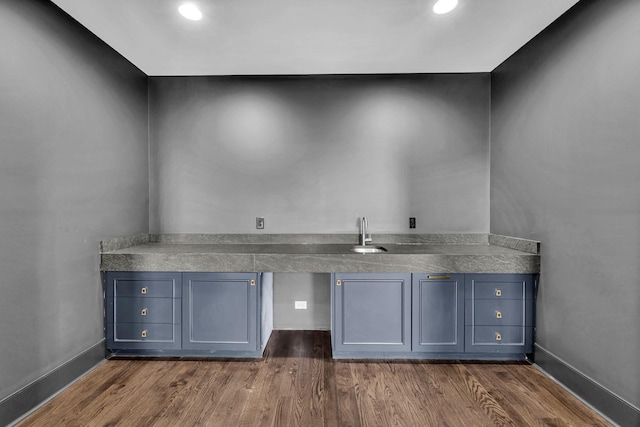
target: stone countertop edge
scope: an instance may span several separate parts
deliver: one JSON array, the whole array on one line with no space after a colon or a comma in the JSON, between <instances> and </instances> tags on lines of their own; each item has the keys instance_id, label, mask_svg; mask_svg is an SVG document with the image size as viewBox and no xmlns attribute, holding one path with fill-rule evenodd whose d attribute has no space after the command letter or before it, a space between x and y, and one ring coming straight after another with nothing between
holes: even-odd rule
<instances>
[{"instance_id":1,"label":"stone countertop edge","mask_svg":"<svg viewBox=\"0 0 640 427\"><path fill-rule=\"evenodd\" d=\"M498 246L538 255L540 254L540 250L541 242L527 239L493 234L488 234L488 244Z\"/></svg>"},{"instance_id":2,"label":"stone countertop edge","mask_svg":"<svg viewBox=\"0 0 640 427\"><path fill-rule=\"evenodd\" d=\"M244 271L305 272L390 272L423 271L478 273L539 273L540 265L539 249L541 243L529 240L489 234L390 235L374 235L374 242L381 244L400 243L455 245L494 245L516 250L523 254L503 255L411 254L369 254L365 256L358 254L257 254L213 253L166 253L144 254L108 253L143 244L222 244L241 243L286 244L306 243L319 244L338 243L355 244L356 237L351 234L337 235L304 235L300 234L282 235L238 235L228 234L218 235L196 234L164 234L160 235L138 235L113 239L101 242L101 271L225 271L229 272Z\"/></svg>"}]
</instances>

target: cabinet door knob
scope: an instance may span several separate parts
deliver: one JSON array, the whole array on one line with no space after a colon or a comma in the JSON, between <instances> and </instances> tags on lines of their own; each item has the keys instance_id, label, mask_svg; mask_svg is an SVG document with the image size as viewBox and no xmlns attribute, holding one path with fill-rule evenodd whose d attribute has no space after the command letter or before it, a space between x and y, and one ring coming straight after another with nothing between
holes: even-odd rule
<instances>
[{"instance_id":1,"label":"cabinet door knob","mask_svg":"<svg viewBox=\"0 0 640 427\"><path fill-rule=\"evenodd\" d=\"M146 338L147 336L147 330L143 330L141 333L141 338Z\"/></svg>"},{"instance_id":2,"label":"cabinet door knob","mask_svg":"<svg viewBox=\"0 0 640 427\"><path fill-rule=\"evenodd\" d=\"M502 290L500 289L495 289L495 296L497 297L501 297L502 295Z\"/></svg>"},{"instance_id":3,"label":"cabinet door knob","mask_svg":"<svg viewBox=\"0 0 640 427\"><path fill-rule=\"evenodd\" d=\"M141 290L141 294L147 294L147 287L143 287Z\"/></svg>"},{"instance_id":4,"label":"cabinet door knob","mask_svg":"<svg viewBox=\"0 0 640 427\"><path fill-rule=\"evenodd\" d=\"M256 284L256 283L255 279L251 279L250 281L250 285L253 286L257 285Z\"/></svg>"},{"instance_id":5,"label":"cabinet door knob","mask_svg":"<svg viewBox=\"0 0 640 427\"><path fill-rule=\"evenodd\" d=\"M342 280L338 279L337 281L336 279L336 286L341 286L342 284Z\"/></svg>"},{"instance_id":6,"label":"cabinet door knob","mask_svg":"<svg viewBox=\"0 0 640 427\"><path fill-rule=\"evenodd\" d=\"M141 311L141 316L146 316L147 314L147 308L143 308Z\"/></svg>"},{"instance_id":7,"label":"cabinet door knob","mask_svg":"<svg viewBox=\"0 0 640 427\"><path fill-rule=\"evenodd\" d=\"M502 319L502 313L500 311L496 311L496 318L498 319Z\"/></svg>"},{"instance_id":8,"label":"cabinet door knob","mask_svg":"<svg viewBox=\"0 0 640 427\"><path fill-rule=\"evenodd\" d=\"M500 333L496 332L495 335L496 342L497 341L501 341L502 339L502 337Z\"/></svg>"}]
</instances>

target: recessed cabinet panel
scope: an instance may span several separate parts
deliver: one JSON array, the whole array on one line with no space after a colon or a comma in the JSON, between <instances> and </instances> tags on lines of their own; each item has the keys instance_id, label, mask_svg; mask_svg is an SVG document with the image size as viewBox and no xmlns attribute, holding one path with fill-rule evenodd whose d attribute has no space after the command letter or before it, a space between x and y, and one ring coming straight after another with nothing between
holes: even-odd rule
<instances>
[{"instance_id":1,"label":"recessed cabinet panel","mask_svg":"<svg viewBox=\"0 0 640 427\"><path fill-rule=\"evenodd\" d=\"M257 351L257 315L258 311L257 298L257 273L185 273L183 287L183 311L188 314L183 326L183 348L188 349L219 350L236 350Z\"/></svg>"},{"instance_id":2,"label":"recessed cabinet panel","mask_svg":"<svg viewBox=\"0 0 640 427\"><path fill-rule=\"evenodd\" d=\"M379 352L394 351L410 351L410 299L411 295L410 282L411 274L381 274L342 273L334 275L334 343L336 352L347 351Z\"/></svg>"},{"instance_id":3,"label":"recessed cabinet panel","mask_svg":"<svg viewBox=\"0 0 640 427\"><path fill-rule=\"evenodd\" d=\"M464 352L464 274L440 275L413 274L413 294L412 351L417 352Z\"/></svg>"}]
</instances>

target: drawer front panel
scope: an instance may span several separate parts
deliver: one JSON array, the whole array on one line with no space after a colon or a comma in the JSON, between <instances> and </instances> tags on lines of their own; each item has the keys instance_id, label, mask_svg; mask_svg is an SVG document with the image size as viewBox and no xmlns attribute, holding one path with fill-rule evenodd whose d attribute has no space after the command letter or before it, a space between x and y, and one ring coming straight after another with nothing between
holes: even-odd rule
<instances>
[{"instance_id":1,"label":"drawer front panel","mask_svg":"<svg viewBox=\"0 0 640 427\"><path fill-rule=\"evenodd\" d=\"M514 345L523 345L525 336L524 329L526 328L519 326L477 326L473 328L473 344L491 344Z\"/></svg>"},{"instance_id":2,"label":"drawer front panel","mask_svg":"<svg viewBox=\"0 0 640 427\"><path fill-rule=\"evenodd\" d=\"M533 350L533 327L509 326L465 326L465 352L474 353L531 353Z\"/></svg>"},{"instance_id":3,"label":"drawer front panel","mask_svg":"<svg viewBox=\"0 0 640 427\"><path fill-rule=\"evenodd\" d=\"M533 352L533 327L507 326L467 326L465 329L465 351L471 353L529 353Z\"/></svg>"},{"instance_id":4,"label":"drawer front panel","mask_svg":"<svg viewBox=\"0 0 640 427\"><path fill-rule=\"evenodd\" d=\"M472 285L473 299L523 299L525 296L525 286L524 282L505 282L501 283L481 282L474 281Z\"/></svg>"},{"instance_id":5,"label":"drawer front panel","mask_svg":"<svg viewBox=\"0 0 640 427\"><path fill-rule=\"evenodd\" d=\"M119 323L123 322L128 323L168 323L166 324L180 323L180 304L174 304L174 299L168 298L119 297L115 299L114 309L115 311L115 322Z\"/></svg>"},{"instance_id":6,"label":"drawer front panel","mask_svg":"<svg viewBox=\"0 0 640 427\"><path fill-rule=\"evenodd\" d=\"M522 275L477 274L473 275L467 275L466 280L465 299L533 299L533 281L531 275Z\"/></svg>"},{"instance_id":7,"label":"drawer front panel","mask_svg":"<svg viewBox=\"0 0 640 427\"><path fill-rule=\"evenodd\" d=\"M526 304L524 300L497 300L489 299L487 300L476 300L471 304L467 304L465 317L468 325L492 325L515 326L530 326L530 318L528 320L525 312Z\"/></svg>"},{"instance_id":8,"label":"drawer front panel","mask_svg":"<svg viewBox=\"0 0 640 427\"><path fill-rule=\"evenodd\" d=\"M176 293L174 281L170 279L162 280L150 280L128 279L117 279L115 283L115 290L114 288L115 297L129 297L152 298L168 298L179 297Z\"/></svg>"},{"instance_id":9,"label":"drawer front panel","mask_svg":"<svg viewBox=\"0 0 640 427\"><path fill-rule=\"evenodd\" d=\"M174 332L174 325L170 324L150 324L128 323L119 323L114 326L114 341L116 342L174 342L176 338Z\"/></svg>"}]
</instances>

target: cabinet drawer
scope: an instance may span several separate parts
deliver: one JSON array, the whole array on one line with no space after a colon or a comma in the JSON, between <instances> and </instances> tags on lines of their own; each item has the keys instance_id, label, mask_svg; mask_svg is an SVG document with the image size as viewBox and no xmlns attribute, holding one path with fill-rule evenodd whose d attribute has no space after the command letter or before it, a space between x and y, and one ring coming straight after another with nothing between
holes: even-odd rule
<instances>
[{"instance_id":1,"label":"cabinet drawer","mask_svg":"<svg viewBox=\"0 0 640 427\"><path fill-rule=\"evenodd\" d=\"M521 279L521 280L516 279L507 281L502 281L487 279L472 279L468 285L466 299L531 299L530 280Z\"/></svg>"},{"instance_id":2,"label":"cabinet drawer","mask_svg":"<svg viewBox=\"0 0 640 427\"><path fill-rule=\"evenodd\" d=\"M528 300L511 300L487 299L485 300L476 300L471 304L467 304L465 317L467 325L479 325L530 326L531 322L531 310L527 310Z\"/></svg>"},{"instance_id":3,"label":"cabinet drawer","mask_svg":"<svg viewBox=\"0 0 640 427\"><path fill-rule=\"evenodd\" d=\"M145 280L120 278L115 281L114 288L115 297L129 297L152 298L167 298L180 297L174 293L176 293L174 280L169 279L161 280Z\"/></svg>"},{"instance_id":4,"label":"cabinet drawer","mask_svg":"<svg viewBox=\"0 0 640 427\"><path fill-rule=\"evenodd\" d=\"M109 325L114 328L114 342L120 342L124 341L133 342L171 342L175 341L174 326L173 324L151 324L129 323L117 323L119 324Z\"/></svg>"},{"instance_id":5,"label":"cabinet drawer","mask_svg":"<svg viewBox=\"0 0 640 427\"><path fill-rule=\"evenodd\" d=\"M498 345L524 345L528 327L518 326L474 326L476 327L467 326L467 328L471 330L472 339L471 341L472 345L481 345L485 344Z\"/></svg>"},{"instance_id":6,"label":"cabinet drawer","mask_svg":"<svg viewBox=\"0 0 640 427\"><path fill-rule=\"evenodd\" d=\"M180 304L174 304L174 299L170 298L117 297L114 304L115 316L114 321L117 323L125 322L126 323L168 323L166 324L180 323Z\"/></svg>"}]
</instances>

